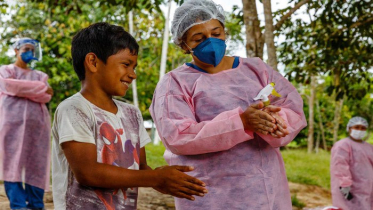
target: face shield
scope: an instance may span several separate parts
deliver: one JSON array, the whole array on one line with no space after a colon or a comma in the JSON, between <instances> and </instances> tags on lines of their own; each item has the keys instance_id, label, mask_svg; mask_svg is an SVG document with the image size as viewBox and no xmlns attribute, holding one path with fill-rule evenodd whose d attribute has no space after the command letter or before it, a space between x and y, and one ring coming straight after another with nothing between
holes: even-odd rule
<instances>
[{"instance_id":1,"label":"face shield","mask_svg":"<svg viewBox=\"0 0 373 210\"><path fill-rule=\"evenodd\" d=\"M15 44L15 49L19 50L19 52L21 55L22 59L25 59L29 61L34 60L41 61L42 57L42 52L40 42L36 40L27 38L26 38L18 40Z\"/></svg>"}]
</instances>

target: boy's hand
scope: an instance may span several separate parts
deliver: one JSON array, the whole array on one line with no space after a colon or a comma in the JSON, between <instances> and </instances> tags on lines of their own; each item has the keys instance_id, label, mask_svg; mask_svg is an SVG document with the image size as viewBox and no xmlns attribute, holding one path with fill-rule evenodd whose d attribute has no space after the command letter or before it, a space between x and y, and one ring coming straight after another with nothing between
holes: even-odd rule
<instances>
[{"instance_id":1,"label":"boy's hand","mask_svg":"<svg viewBox=\"0 0 373 210\"><path fill-rule=\"evenodd\" d=\"M160 181L154 189L160 192L165 194L169 194L176 197L189 199L190 200L195 200L194 195L200 196L202 197L208 192L206 188L204 183L196 178L195 178L184 173L184 172L188 172L194 170L194 168L189 166L163 166L155 169L158 173L157 176L161 178Z\"/></svg>"},{"instance_id":2,"label":"boy's hand","mask_svg":"<svg viewBox=\"0 0 373 210\"><path fill-rule=\"evenodd\" d=\"M47 91L46 89L46 93L52 96L53 96L54 92L52 88L51 87L48 87Z\"/></svg>"}]
</instances>

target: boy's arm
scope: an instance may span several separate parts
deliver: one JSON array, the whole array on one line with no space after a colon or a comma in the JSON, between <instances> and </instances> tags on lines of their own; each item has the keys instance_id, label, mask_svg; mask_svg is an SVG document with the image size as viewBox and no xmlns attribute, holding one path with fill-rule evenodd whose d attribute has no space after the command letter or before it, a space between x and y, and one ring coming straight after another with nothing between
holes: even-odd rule
<instances>
[{"instance_id":1,"label":"boy's arm","mask_svg":"<svg viewBox=\"0 0 373 210\"><path fill-rule=\"evenodd\" d=\"M61 144L61 145L70 167L79 183L86 186L117 189L119 188L142 187L152 187L158 189L163 192L181 198L186 198L190 200L194 200L193 195L202 196L206 193L205 184L201 181L182 172L193 171L193 167L183 166L167 166L157 170L132 170L97 162L97 152L96 145L89 143L84 143L73 141L68 141ZM145 164L142 158L142 168L149 169L145 161ZM145 157L145 151L142 147L141 156Z\"/></svg>"},{"instance_id":2,"label":"boy's arm","mask_svg":"<svg viewBox=\"0 0 373 210\"><path fill-rule=\"evenodd\" d=\"M145 147L141 148L140 149L140 170L152 170L152 168L151 167L147 165L146 154Z\"/></svg>"}]
</instances>

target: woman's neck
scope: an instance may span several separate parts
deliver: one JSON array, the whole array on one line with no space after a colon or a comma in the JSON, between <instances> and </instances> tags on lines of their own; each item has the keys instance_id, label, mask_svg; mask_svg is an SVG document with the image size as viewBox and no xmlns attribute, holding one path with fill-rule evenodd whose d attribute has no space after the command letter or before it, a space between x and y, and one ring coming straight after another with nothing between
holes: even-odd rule
<instances>
[{"instance_id":1,"label":"woman's neck","mask_svg":"<svg viewBox=\"0 0 373 210\"><path fill-rule=\"evenodd\" d=\"M200 61L193 56L193 61L192 63L202 69L211 74L214 74L232 68L234 60L234 57L232 57L224 56L222 60L218 65L214 67L213 65L208 65Z\"/></svg>"},{"instance_id":2,"label":"woman's neck","mask_svg":"<svg viewBox=\"0 0 373 210\"><path fill-rule=\"evenodd\" d=\"M359 140L352 138L354 137L349 136L350 139L354 141L359 143L363 143L364 141L363 140Z\"/></svg>"},{"instance_id":3,"label":"woman's neck","mask_svg":"<svg viewBox=\"0 0 373 210\"><path fill-rule=\"evenodd\" d=\"M15 63L13 64L16 66L23 69L28 69L28 67L26 63L17 59Z\"/></svg>"}]
</instances>

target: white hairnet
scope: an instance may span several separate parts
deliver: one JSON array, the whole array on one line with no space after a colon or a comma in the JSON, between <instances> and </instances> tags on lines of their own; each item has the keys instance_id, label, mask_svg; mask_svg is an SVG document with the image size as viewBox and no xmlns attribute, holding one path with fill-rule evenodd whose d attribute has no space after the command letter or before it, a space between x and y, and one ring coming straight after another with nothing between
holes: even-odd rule
<instances>
[{"instance_id":1,"label":"white hairnet","mask_svg":"<svg viewBox=\"0 0 373 210\"><path fill-rule=\"evenodd\" d=\"M218 19L223 25L225 22L224 11L221 5L216 5L213 1L209 0L186 0L181 6L176 9L172 22L171 31L173 38L174 43L178 45L181 43L181 39L185 32L193 26L199 24L206 22L212 19Z\"/></svg>"},{"instance_id":2,"label":"white hairnet","mask_svg":"<svg viewBox=\"0 0 373 210\"><path fill-rule=\"evenodd\" d=\"M349 128L355 125L362 125L366 127L368 127L369 124L368 123L366 119L358 116L351 118L348 123L347 126L346 130L347 130L348 133L349 129Z\"/></svg>"}]
</instances>

